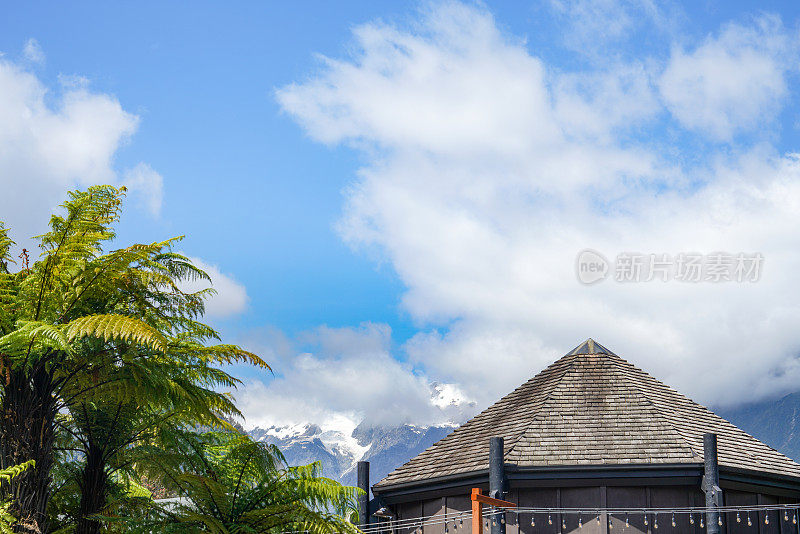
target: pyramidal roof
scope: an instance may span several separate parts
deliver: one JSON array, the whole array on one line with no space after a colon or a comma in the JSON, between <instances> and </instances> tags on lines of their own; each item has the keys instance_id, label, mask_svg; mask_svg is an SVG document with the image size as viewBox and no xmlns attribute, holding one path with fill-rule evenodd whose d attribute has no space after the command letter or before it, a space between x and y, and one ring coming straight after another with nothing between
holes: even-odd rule
<instances>
[{"instance_id":1,"label":"pyramidal roof","mask_svg":"<svg viewBox=\"0 0 800 534\"><path fill-rule=\"evenodd\" d=\"M520 467L546 467L654 464L699 464L703 462L703 433L717 433L719 464L725 466L800 477L800 465L644 372L593 340L588 339L556 362L411 460L396 469L377 484L378 488L488 469L489 437L502 435L505 445L505 462Z\"/></svg>"}]
</instances>

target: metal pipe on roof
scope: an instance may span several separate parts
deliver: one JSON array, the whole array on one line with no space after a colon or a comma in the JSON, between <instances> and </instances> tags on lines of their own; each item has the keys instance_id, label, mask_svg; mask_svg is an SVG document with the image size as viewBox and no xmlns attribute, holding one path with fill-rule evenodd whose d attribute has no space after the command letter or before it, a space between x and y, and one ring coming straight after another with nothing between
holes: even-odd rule
<instances>
[{"instance_id":1,"label":"metal pipe on roof","mask_svg":"<svg viewBox=\"0 0 800 534\"><path fill-rule=\"evenodd\" d=\"M358 503L359 525L366 525L369 521L368 509L369 503L369 493L370 489L369 482L369 462L365 461L359 461L357 464L357 487L363 491L358 497Z\"/></svg>"},{"instance_id":2,"label":"metal pipe on roof","mask_svg":"<svg viewBox=\"0 0 800 534\"><path fill-rule=\"evenodd\" d=\"M496 499L504 499L506 488L506 480L504 468L504 441L502 437L490 437L490 443L489 466L489 483L490 489L489 496ZM506 534L505 514L492 515L491 526L491 534Z\"/></svg>"},{"instance_id":3,"label":"metal pipe on roof","mask_svg":"<svg viewBox=\"0 0 800 534\"><path fill-rule=\"evenodd\" d=\"M719 507L722 503L722 492L719 486L719 470L717 448L717 435L713 433L705 433L703 442L704 462L704 475L701 487L705 494L705 501L707 509ZM718 511L708 511L706 514L706 530L707 534L720 534L721 530L719 523L720 515Z\"/></svg>"}]
</instances>

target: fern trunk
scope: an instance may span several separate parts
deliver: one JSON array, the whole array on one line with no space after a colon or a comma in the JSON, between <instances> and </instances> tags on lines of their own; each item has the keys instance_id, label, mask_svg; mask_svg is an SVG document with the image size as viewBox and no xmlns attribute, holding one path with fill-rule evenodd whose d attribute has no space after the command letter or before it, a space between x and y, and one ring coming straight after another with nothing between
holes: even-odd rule
<instances>
[{"instance_id":1,"label":"fern trunk","mask_svg":"<svg viewBox=\"0 0 800 534\"><path fill-rule=\"evenodd\" d=\"M84 467L81 476L81 490L80 513L76 534L96 534L102 531L102 523L89 517L99 514L105 506L107 498L108 480L103 451L100 447L93 445L87 449Z\"/></svg>"},{"instance_id":2,"label":"fern trunk","mask_svg":"<svg viewBox=\"0 0 800 534\"><path fill-rule=\"evenodd\" d=\"M7 370L0 419L0 467L5 468L30 460L35 460L35 466L10 482L5 492L12 499L14 512L20 519L21 525L15 526L15 532L30 532L29 527L36 527L43 533L47 532L47 508L50 496L50 488L55 432L56 402L53 395L53 377L45 370L35 366L33 370L19 369Z\"/></svg>"}]
</instances>

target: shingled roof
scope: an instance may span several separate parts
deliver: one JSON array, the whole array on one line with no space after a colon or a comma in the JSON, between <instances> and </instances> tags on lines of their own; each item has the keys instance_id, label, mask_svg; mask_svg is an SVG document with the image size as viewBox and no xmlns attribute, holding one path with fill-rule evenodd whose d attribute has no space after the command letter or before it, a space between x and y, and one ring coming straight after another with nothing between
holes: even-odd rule
<instances>
[{"instance_id":1,"label":"shingled roof","mask_svg":"<svg viewBox=\"0 0 800 534\"><path fill-rule=\"evenodd\" d=\"M749 435L732 424L662 383L594 341L590 338L534 377L411 460L393 471L374 487L378 490L396 485L488 470L489 440L490 436L503 436L505 441L505 462L520 467L546 467L666 464L700 464L703 460L703 433L712 432L718 434L718 452L720 465L800 478L800 465Z\"/></svg>"}]
</instances>

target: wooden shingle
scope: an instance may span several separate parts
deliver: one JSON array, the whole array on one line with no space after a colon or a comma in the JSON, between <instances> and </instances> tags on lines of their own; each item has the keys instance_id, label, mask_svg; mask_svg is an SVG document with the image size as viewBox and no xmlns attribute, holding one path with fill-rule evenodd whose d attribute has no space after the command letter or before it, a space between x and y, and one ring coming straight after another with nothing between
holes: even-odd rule
<instances>
[{"instance_id":1,"label":"wooden shingle","mask_svg":"<svg viewBox=\"0 0 800 534\"><path fill-rule=\"evenodd\" d=\"M505 441L505 462L520 467L559 467L602 465L702 464L703 433L712 432L718 434L718 453L720 466L756 470L781 475L800 476L800 465L654 378L591 339L580 345L515 390L391 473L374 487L379 488L451 475L459 475L488 469L489 441L490 436L502 436Z\"/></svg>"}]
</instances>

